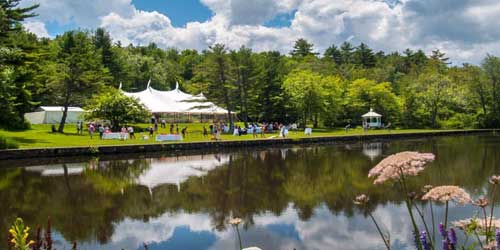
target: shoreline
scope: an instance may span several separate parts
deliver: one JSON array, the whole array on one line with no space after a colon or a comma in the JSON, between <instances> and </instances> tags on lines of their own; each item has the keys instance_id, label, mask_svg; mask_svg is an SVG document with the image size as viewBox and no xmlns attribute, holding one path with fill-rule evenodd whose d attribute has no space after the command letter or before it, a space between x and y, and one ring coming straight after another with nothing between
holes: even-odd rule
<instances>
[{"instance_id":1,"label":"shoreline","mask_svg":"<svg viewBox=\"0 0 500 250\"><path fill-rule=\"evenodd\" d=\"M366 141L386 139L423 138L428 137L458 135L483 134L500 132L500 129L471 129L469 130L452 130L424 132L393 133L389 132L382 134L348 135L326 136L316 136L297 138L284 138L245 140L216 141L194 142L188 142L144 144L120 145L102 146L38 148L20 149L0 150L0 160L13 160L62 157L87 156L112 155L117 154L144 153L159 153L163 152L168 153L196 150L211 149L238 148L269 146L308 144L334 142L345 142Z\"/></svg>"}]
</instances>

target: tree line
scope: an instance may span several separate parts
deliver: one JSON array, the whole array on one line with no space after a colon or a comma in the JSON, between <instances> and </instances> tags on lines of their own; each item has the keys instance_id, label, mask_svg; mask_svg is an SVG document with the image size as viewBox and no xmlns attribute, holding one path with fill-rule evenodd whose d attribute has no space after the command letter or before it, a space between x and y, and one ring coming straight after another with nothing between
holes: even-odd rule
<instances>
[{"instance_id":1,"label":"tree line","mask_svg":"<svg viewBox=\"0 0 500 250\"><path fill-rule=\"evenodd\" d=\"M272 51L256 52L245 46L232 50L223 44L215 44L201 51L189 49L181 50L174 48L163 49L152 43L144 46L126 45L113 41L108 32L101 28L93 31L83 30L72 30L52 38L39 38L22 27L22 20L33 16L37 6L22 8L18 7L19 0L0 0L0 103L4 110L0 114L0 126L7 128L24 128L28 126L23 117L24 113L29 112L39 105L84 106L92 102L94 95L116 89L121 83L125 91L131 92L144 90L149 79L153 88L170 91L178 81L182 90L194 94L203 92L207 98L233 113L243 122L294 122L330 127L360 124L361 116L371 108L383 115L384 123L403 128L474 128L497 127L500 123L500 58L489 55L478 65L467 64L453 65L443 52L436 50L429 55L420 50L416 51L409 49L402 52L391 52L375 51L365 44L354 45L347 41L339 45L332 45L322 54L316 53L313 44L304 39L297 40L288 54ZM65 128L62 121L60 131Z\"/></svg>"}]
</instances>

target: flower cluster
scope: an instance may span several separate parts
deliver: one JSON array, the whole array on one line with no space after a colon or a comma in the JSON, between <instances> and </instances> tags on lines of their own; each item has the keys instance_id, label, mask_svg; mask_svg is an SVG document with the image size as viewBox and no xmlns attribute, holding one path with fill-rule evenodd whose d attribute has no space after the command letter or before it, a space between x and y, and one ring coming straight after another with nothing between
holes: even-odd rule
<instances>
[{"instance_id":1,"label":"flower cluster","mask_svg":"<svg viewBox=\"0 0 500 250\"><path fill-rule=\"evenodd\" d=\"M446 230L446 229L442 223L440 223L438 228L439 230L440 235L443 237L442 244L442 248L443 250L456 249L457 242L457 238L455 230L452 228L451 228L448 230Z\"/></svg>"},{"instance_id":2,"label":"flower cluster","mask_svg":"<svg viewBox=\"0 0 500 250\"><path fill-rule=\"evenodd\" d=\"M473 204L479 207L484 208L487 206L488 206L489 202L487 198L481 198L473 202Z\"/></svg>"},{"instance_id":3,"label":"flower cluster","mask_svg":"<svg viewBox=\"0 0 500 250\"><path fill-rule=\"evenodd\" d=\"M425 165L430 162L434 161L435 155L431 153L423 153L407 151L406 152L402 152L391 155L385 158L369 171L368 177L376 177L373 184L380 184L385 182L389 180L396 180L401 179L402 175L411 176L415 176L424 169Z\"/></svg>"},{"instance_id":4,"label":"flower cluster","mask_svg":"<svg viewBox=\"0 0 500 250\"><path fill-rule=\"evenodd\" d=\"M234 225L232 226L236 226L239 225L242 221L242 219L238 218L233 218L229 220L229 224Z\"/></svg>"},{"instance_id":5,"label":"flower cluster","mask_svg":"<svg viewBox=\"0 0 500 250\"><path fill-rule=\"evenodd\" d=\"M500 183L500 176L492 175L494 176L491 176L489 180L490 184L496 185Z\"/></svg>"},{"instance_id":6,"label":"flower cluster","mask_svg":"<svg viewBox=\"0 0 500 250\"><path fill-rule=\"evenodd\" d=\"M431 248L431 244L428 242L427 237L427 233L424 231L422 231L420 235L420 241L422 244L423 250L430 250Z\"/></svg>"},{"instance_id":7,"label":"flower cluster","mask_svg":"<svg viewBox=\"0 0 500 250\"><path fill-rule=\"evenodd\" d=\"M362 206L366 205L367 202L368 204L369 198L369 197L364 194L360 194L362 195L359 195L355 198L354 203L354 204Z\"/></svg>"},{"instance_id":8,"label":"flower cluster","mask_svg":"<svg viewBox=\"0 0 500 250\"><path fill-rule=\"evenodd\" d=\"M439 186L433 188L422 197L422 200L428 200L440 202L444 203L450 201L450 200L454 201L458 204L464 205L471 202L471 197L466 191L461 188L457 186Z\"/></svg>"}]
</instances>

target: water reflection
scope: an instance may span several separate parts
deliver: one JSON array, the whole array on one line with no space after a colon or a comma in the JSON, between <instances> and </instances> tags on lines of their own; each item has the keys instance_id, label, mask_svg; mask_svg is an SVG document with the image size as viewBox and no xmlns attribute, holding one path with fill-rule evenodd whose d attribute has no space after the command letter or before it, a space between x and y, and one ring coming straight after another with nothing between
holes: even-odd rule
<instances>
[{"instance_id":1,"label":"water reflection","mask_svg":"<svg viewBox=\"0 0 500 250\"><path fill-rule=\"evenodd\" d=\"M369 169L385 155L405 150L416 150L436 153L438 159L420 176L410 180L410 189L419 190L423 185L457 184L463 186L476 197L484 193L486 181L489 175L500 172L495 167L496 160L500 155L500 138L495 136L465 136L418 140L342 145L331 145L260 150L246 150L228 153L156 158L142 158L122 160L104 160L94 159L83 162L0 170L0 228L4 233L16 216L21 216L32 227L45 222L48 216L52 216L53 226L57 233L58 249L70 248L69 242L78 241L82 249L137 249L145 242L150 242L150 249L235 249L237 244L234 232L226 221L236 215L244 220L242 236L244 246L256 245L264 249L367 249L381 248L382 244L373 226L365 216L366 211L359 211L351 202L358 193L366 193L372 198L369 208L390 232L395 249L412 249L409 222L396 186L388 185L374 186L366 176ZM474 211L473 207L451 207L455 219L469 217Z\"/></svg>"}]
</instances>

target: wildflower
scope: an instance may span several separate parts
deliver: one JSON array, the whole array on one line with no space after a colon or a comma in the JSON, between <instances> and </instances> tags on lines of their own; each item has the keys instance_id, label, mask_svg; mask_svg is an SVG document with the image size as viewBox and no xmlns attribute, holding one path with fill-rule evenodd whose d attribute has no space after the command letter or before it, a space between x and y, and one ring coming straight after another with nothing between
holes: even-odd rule
<instances>
[{"instance_id":1,"label":"wildflower","mask_svg":"<svg viewBox=\"0 0 500 250\"><path fill-rule=\"evenodd\" d=\"M494 176L491 176L489 180L490 184L496 185L500 183L500 176L496 175L492 175Z\"/></svg>"},{"instance_id":2,"label":"wildflower","mask_svg":"<svg viewBox=\"0 0 500 250\"><path fill-rule=\"evenodd\" d=\"M497 227L495 236L496 240L496 245L497 249L500 249L500 228L499 230Z\"/></svg>"},{"instance_id":3,"label":"wildflower","mask_svg":"<svg viewBox=\"0 0 500 250\"><path fill-rule=\"evenodd\" d=\"M439 223L438 230L439 228L439 231L443 238L446 238L447 236L448 235L444 226L442 223Z\"/></svg>"},{"instance_id":4,"label":"wildflower","mask_svg":"<svg viewBox=\"0 0 500 250\"><path fill-rule=\"evenodd\" d=\"M420 235L420 240L422 244L423 250L430 250L431 248L431 247L428 241L427 240L426 232L424 231L422 231Z\"/></svg>"},{"instance_id":5,"label":"wildflower","mask_svg":"<svg viewBox=\"0 0 500 250\"><path fill-rule=\"evenodd\" d=\"M422 197L422 200L429 200L443 202L443 203L452 200L459 204L464 205L462 204L470 203L471 201L470 195L464 190L463 189L458 187L459 186L439 186L433 188Z\"/></svg>"},{"instance_id":6,"label":"wildflower","mask_svg":"<svg viewBox=\"0 0 500 250\"><path fill-rule=\"evenodd\" d=\"M229 220L229 224L230 224L234 226L235 226L239 225L242 221L242 219L238 218L234 218Z\"/></svg>"},{"instance_id":7,"label":"wildflower","mask_svg":"<svg viewBox=\"0 0 500 250\"><path fill-rule=\"evenodd\" d=\"M368 177L376 177L373 184L380 184L386 181L391 180L397 180L401 178L401 175L415 176L424 169L424 167L427 163L432 162L435 158L434 154L430 153L424 153L405 151L407 152L402 152L391 155L385 158L369 171Z\"/></svg>"},{"instance_id":8,"label":"wildflower","mask_svg":"<svg viewBox=\"0 0 500 250\"><path fill-rule=\"evenodd\" d=\"M445 250L450 250L450 246L449 241L448 239L444 239L442 242L442 249Z\"/></svg>"},{"instance_id":9,"label":"wildflower","mask_svg":"<svg viewBox=\"0 0 500 250\"><path fill-rule=\"evenodd\" d=\"M451 227L448 233L448 237L452 245L455 246L457 243L457 238L455 230L452 228Z\"/></svg>"},{"instance_id":10,"label":"wildflower","mask_svg":"<svg viewBox=\"0 0 500 250\"><path fill-rule=\"evenodd\" d=\"M360 194L362 195L359 195L355 198L354 203L354 204L363 206L364 204L365 206L368 201L369 201L369 197L364 194Z\"/></svg>"},{"instance_id":11,"label":"wildflower","mask_svg":"<svg viewBox=\"0 0 500 250\"><path fill-rule=\"evenodd\" d=\"M479 207L483 208L487 206L488 206L489 202L488 199L484 198L481 198L473 202L473 204Z\"/></svg>"}]
</instances>

